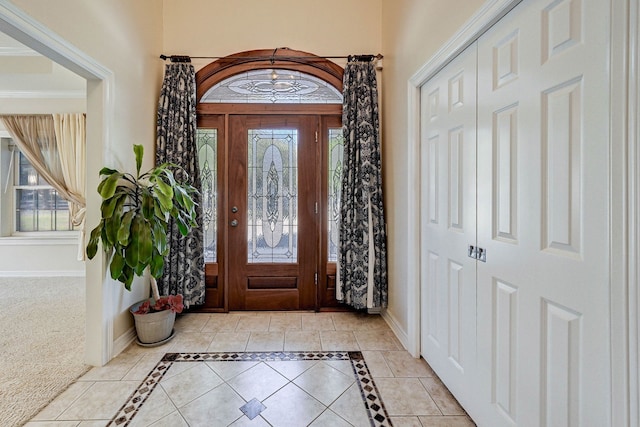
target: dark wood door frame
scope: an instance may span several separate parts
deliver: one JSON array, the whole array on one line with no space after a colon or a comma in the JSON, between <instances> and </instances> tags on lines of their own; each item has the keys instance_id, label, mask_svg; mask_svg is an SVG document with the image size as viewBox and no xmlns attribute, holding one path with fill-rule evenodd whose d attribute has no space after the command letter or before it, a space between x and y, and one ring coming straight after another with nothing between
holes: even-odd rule
<instances>
[{"instance_id":1,"label":"dark wood door frame","mask_svg":"<svg viewBox=\"0 0 640 427\"><path fill-rule=\"evenodd\" d=\"M198 116L198 127L218 129L218 218L218 263L206 264L207 298L208 303L196 309L200 311L213 312L225 312L229 310L228 291L228 269L224 262L229 252L229 238L226 225L230 221L228 204L229 184L227 180L230 166L228 160L229 138L228 132L230 116L237 114L250 115L254 114L267 115L317 115L321 124L319 135L320 143L318 148L321 170L326 170L328 166L327 154L325 149L328 145L326 129L341 122L342 106L338 104L242 104L198 103L196 108ZM251 70L274 68L295 70L312 75L327 82L342 92L343 68L329 60L305 52L284 48L275 50L257 50L242 52L219 59L200 69L196 74L197 96L198 102L208 90L216 84L234 75ZM346 309L332 298L335 294L335 264L327 262L326 242L321 241L326 237L327 201L324 197L318 197L319 208L318 223L319 233L318 246L318 283L316 301L316 309ZM317 182L321 195L327 195L327 182ZM321 180L324 175L320 173L317 180Z\"/></svg>"},{"instance_id":2,"label":"dark wood door frame","mask_svg":"<svg viewBox=\"0 0 640 427\"><path fill-rule=\"evenodd\" d=\"M318 259L319 213L316 208L319 198L318 176L321 172L319 162L319 144L315 140L319 125L318 116L286 115L231 115L229 122L229 157L230 161L228 202L230 207L230 222L222 226L227 228L229 247L227 269L227 286L230 310L282 310L315 309L317 305L314 278L318 271ZM248 133L251 129L275 130L287 134L293 131L297 133L294 182L296 197L274 209L278 214L278 221L272 225L283 224L283 209L296 208L288 218L295 221L295 233L288 237L295 240L296 249L291 248L297 256L295 262L281 261L277 262L246 259L249 253L247 233L249 207L247 193L250 183L248 171ZM279 202L285 202L287 194L279 192L287 186L284 168L277 184ZM264 208L261 197L256 208L260 211ZM266 141L271 141L272 135L266 134ZM273 153L281 153L276 147ZM258 162L263 162L258 154ZM286 235L284 227L282 236Z\"/></svg>"}]
</instances>

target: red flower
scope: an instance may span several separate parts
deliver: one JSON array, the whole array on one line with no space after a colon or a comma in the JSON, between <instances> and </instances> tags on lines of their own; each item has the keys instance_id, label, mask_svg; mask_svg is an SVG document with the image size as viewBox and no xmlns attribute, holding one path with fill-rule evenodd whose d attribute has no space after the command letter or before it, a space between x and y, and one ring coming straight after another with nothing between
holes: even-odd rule
<instances>
[{"instance_id":1,"label":"red flower","mask_svg":"<svg viewBox=\"0 0 640 427\"><path fill-rule=\"evenodd\" d=\"M150 300L143 302L139 307L133 314L146 314L152 312L156 312L165 310L169 309L176 313L181 313L184 308L182 295L171 295L166 297L162 297L157 300L152 306Z\"/></svg>"},{"instance_id":2,"label":"red flower","mask_svg":"<svg viewBox=\"0 0 640 427\"><path fill-rule=\"evenodd\" d=\"M145 301L139 306L138 310L135 311L134 314L146 314L150 312L151 310L150 302L149 301Z\"/></svg>"}]
</instances>

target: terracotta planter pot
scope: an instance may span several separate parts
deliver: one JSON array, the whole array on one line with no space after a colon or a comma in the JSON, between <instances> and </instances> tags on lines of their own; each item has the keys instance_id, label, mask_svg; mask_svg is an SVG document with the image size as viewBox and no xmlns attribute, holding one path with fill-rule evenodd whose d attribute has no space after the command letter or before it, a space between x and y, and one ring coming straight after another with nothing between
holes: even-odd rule
<instances>
[{"instance_id":1,"label":"terracotta planter pot","mask_svg":"<svg viewBox=\"0 0 640 427\"><path fill-rule=\"evenodd\" d=\"M167 340L172 334L175 321L176 313L170 310L166 310L144 314L136 314L134 313L145 300L135 304L130 307L130 311L134 317L135 327L139 342L145 344L152 344L161 342Z\"/></svg>"}]
</instances>

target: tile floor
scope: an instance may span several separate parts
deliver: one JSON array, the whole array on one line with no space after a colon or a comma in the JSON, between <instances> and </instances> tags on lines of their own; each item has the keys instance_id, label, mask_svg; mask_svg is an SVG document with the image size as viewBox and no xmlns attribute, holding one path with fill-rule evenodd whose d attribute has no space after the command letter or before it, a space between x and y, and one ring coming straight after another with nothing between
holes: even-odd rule
<instances>
[{"instance_id":1,"label":"tile floor","mask_svg":"<svg viewBox=\"0 0 640 427\"><path fill-rule=\"evenodd\" d=\"M92 369L31 420L26 427L106 426L134 392L144 388L140 385L167 353L240 352L361 352L393 426L469 427L475 425L423 359L412 359L380 316L354 313L243 312L223 314L190 314L179 316L176 322L177 337L162 346L147 349L134 344L105 366ZM130 426L286 426L370 426L358 383L348 360L257 361L237 362L173 363L131 421ZM252 419L239 410L248 402L250 411L263 405L268 407ZM209 399L216 402L215 412L209 403Z\"/></svg>"}]
</instances>

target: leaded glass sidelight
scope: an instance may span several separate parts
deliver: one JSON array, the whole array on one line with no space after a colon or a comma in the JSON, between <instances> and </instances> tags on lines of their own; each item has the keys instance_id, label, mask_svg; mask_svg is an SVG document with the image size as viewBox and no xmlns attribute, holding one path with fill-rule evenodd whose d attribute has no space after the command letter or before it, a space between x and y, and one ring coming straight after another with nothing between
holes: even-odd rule
<instances>
[{"instance_id":1,"label":"leaded glass sidelight","mask_svg":"<svg viewBox=\"0 0 640 427\"><path fill-rule=\"evenodd\" d=\"M296 263L298 248L297 238L298 204L298 134L297 130L281 129L248 129L248 138L248 263Z\"/></svg>"},{"instance_id":2,"label":"leaded glass sidelight","mask_svg":"<svg viewBox=\"0 0 640 427\"><path fill-rule=\"evenodd\" d=\"M343 164L344 138L343 137L342 128L329 128L329 149L328 194L328 262L337 262L338 244L339 238L338 221L340 213L340 204L341 176Z\"/></svg>"},{"instance_id":3,"label":"leaded glass sidelight","mask_svg":"<svg viewBox=\"0 0 640 427\"><path fill-rule=\"evenodd\" d=\"M217 262L217 219L216 215L217 211L217 129L197 129L196 137L202 189L202 198L203 218L205 262Z\"/></svg>"}]
</instances>

